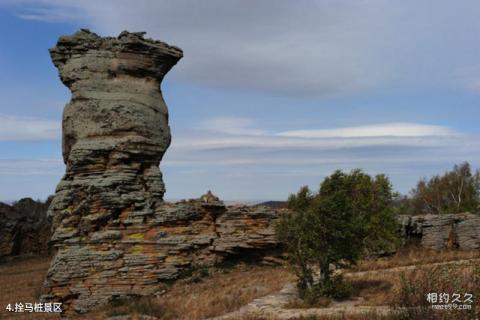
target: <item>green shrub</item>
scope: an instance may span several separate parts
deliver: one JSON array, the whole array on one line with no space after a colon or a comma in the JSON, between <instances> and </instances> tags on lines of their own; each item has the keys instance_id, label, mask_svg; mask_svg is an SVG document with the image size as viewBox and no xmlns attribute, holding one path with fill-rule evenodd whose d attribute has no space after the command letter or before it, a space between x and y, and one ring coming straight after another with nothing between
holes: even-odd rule
<instances>
[{"instance_id":1,"label":"green shrub","mask_svg":"<svg viewBox=\"0 0 480 320\"><path fill-rule=\"evenodd\" d=\"M306 305L313 306L317 305L318 302L321 297L329 297L334 299L341 300L350 297L354 292L354 290L351 283L344 281L341 275L336 275L331 277L323 283L317 283L310 287L306 287L299 288L299 297L304 301Z\"/></svg>"},{"instance_id":2,"label":"green shrub","mask_svg":"<svg viewBox=\"0 0 480 320\"><path fill-rule=\"evenodd\" d=\"M277 226L276 230L279 241L284 245L290 264L298 277L298 290L305 297L326 296L336 298L344 298L351 291L341 278L331 278L331 266L339 268L350 266L356 263L362 254L392 250L398 242L397 235L398 226L393 216L392 205L393 196L388 178L383 175L379 175L373 178L359 170L355 170L348 174L337 171L323 181L317 194L313 194L307 187L302 187L297 194L290 196L288 202L289 212L282 215ZM314 280L314 268L319 270L319 280Z\"/></svg>"},{"instance_id":3,"label":"green shrub","mask_svg":"<svg viewBox=\"0 0 480 320\"><path fill-rule=\"evenodd\" d=\"M353 294L354 290L350 282L345 282L341 276L337 275L329 279L324 285L321 291L321 295L331 297L335 299L344 299L349 297Z\"/></svg>"}]
</instances>

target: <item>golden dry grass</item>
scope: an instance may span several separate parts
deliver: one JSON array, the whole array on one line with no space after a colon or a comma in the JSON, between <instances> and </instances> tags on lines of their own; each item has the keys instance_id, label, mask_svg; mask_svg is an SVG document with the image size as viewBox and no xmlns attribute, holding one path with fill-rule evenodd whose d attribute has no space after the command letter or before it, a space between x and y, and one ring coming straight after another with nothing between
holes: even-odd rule
<instances>
[{"instance_id":1,"label":"golden dry grass","mask_svg":"<svg viewBox=\"0 0 480 320\"><path fill-rule=\"evenodd\" d=\"M363 305L390 305L395 298L395 292L398 288L401 274L408 277L424 265L439 263L453 263L460 260L480 259L480 250L465 251L453 250L443 250L439 251L418 247L407 247L399 249L395 255L376 259L370 259L361 261L357 266L348 271L353 272L349 278L353 282L353 286L359 290L359 294L364 300ZM406 267L415 265L417 268L395 272L389 269ZM360 272L362 271L374 271L372 272L362 273L361 276L356 276L354 272ZM464 266L454 266L458 271ZM385 271L374 272L376 270L387 270Z\"/></svg>"},{"instance_id":2,"label":"golden dry grass","mask_svg":"<svg viewBox=\"0 0 480 320\"><path fill-rule=\"evenodd\" d=\"M5 309L8 304L23 303L32 303L39 302L40 289L49 266L50 260L49 256L39 258L29 258L7 262L0 264L0 304L1 308L0 315L0 319L59 319L58 314L26 313L17 313L9 312Z\"/></svg>"},{"instance_id":3,"label":"golden dry grass","mask_svg":"<svg viewBox=\"0 0 480 320\"><path fill-rule=\"evenodd\" d=\"M181 316L179 319L201 319L221 315L235 310L257 298L261 297L280 290L287 282L292 281L292 276L288 273L286 269L279 267L263 267L245 265L239 266L227 273L217 273L199 283L189 284L177 284L160 300L166 305L178 311Z\"/></svg>"},{"instance_id":4,"label":"golden dry grass","mask_svg":"<svg viewBox=\"0 0 480 320\"><path fill-rule=\"evenodd\" d=\"M297 319L300 320L392 320L394 319L390 316L383 316L372 312L372 313L361 314L355 315L349 314L347 315L343 314L335 316L317 316L302 318Z\"/></svg>"},{"instance_id":5,"label":"golden dry grass","mask_svg":"<svg viewBox=\"0 0 480 320\"><path fill-rule=\"evenodd\" d=\"M443 262L480 258L480 250L465 251L453 250L443 250L439 251L427 249L419 247L408 247L399 249L396 254L392 256L373 259L367 259L360 262L356 267L352 268L352 271L363 271L383 269L405 266Z\"/></svg>"},{"instance_id":6,"label":"golden dry grass","mask_svg":"<svg viewBox=\"0 0 480 320\"><path fill-rule=\"evenodd\" d=\"M106 312L112 314L120 314L135 309L165 320L174 319L187 319L191 320L202 319L221 315L238 309L255 299L280 290L285 284L294 280L292 275L283 267L261 266L248 265L242 264L225 271L217 269L210 269L210 275L200 278L196 275L191 278L179 281L173 285L167 293L160 297L137 302L145 305L143 311L134 306L122 306L114 307Z\"/></svg>"},{"instance_id":7,"label":"golden dry grass","mask_svg":"<svg viewBox=\"0 0 480 320\"><path fill-rule=\"evenodd\" d=\"M76 318L88 320L104 319L114 315L139 312L152 313L162 319L203 319L223 314L237 309L255 299L279 290L288 282L294 279L284 267L260 266L241 264L228 269L209 269L209 275L204 274L200 277L195 272L192 277L179 281L171 286L169 292L157 298L152 297L130 302L126 302L122 305L111 306ZM0 314L0 319L59 319L58 315L34 313L14 313L8 312L4 309L8 303L23 302L38 302L38 298L44 277L48 269L50 258L29 258L0 264L0 303L2 307Z\"/></svg>"},{"instance_id":8,"label":"golden dry grass","mask_svg":"<svg viewBox=\"0 0 480 320\"><path fill-rule=\"evenodd\" d=\"M213 268L197 270L188 278L178 281L170 287L169 291L160 297L151 297L110 306L82 316L77 319L100 320L114 315L142 313L154 315L163 320L178 319L203 319L220 315L236 310L257 298L279 291L286 283L295 281L294 276L284 267L265 266L241 264L228 269ZM358 268L349 274L346 279L351 281L359 296L361 305L376 306L390 305L397 298L401 283L401 276L418 281L420 264L454 261L479 257L479 252L462 252L456 251L434 252L422 249L413 251L403 251L392 257L361 262ZM2 307L0 319L59 319L58 315L36 314L15 314L6 312L4 308L8 303L23 302L37 302L41 286L49 264L49 258L32 258L0 264L0 302ZM393 268L411 265L417 267L398 270L379 271L381 268ZM469 270L467 265L452 265L453 270ZM388 319L374 316L366 317L357 319ZM356 274L360 270L379 270L378 272L360 272ZM347 319L341 317L315 319ZM245 320L259 320L262 318L245 318Z\"/></svg>"},{"instance_id":9,"label":"golden dry grass","mask_svg":"<svg viewBox=\"0 0 480 320\"><path fill-rule=\"evenodd\" d=\"M368 313L364 314L355 315L349 314L348 315L342 314L335 316L315 316L301 317L295 319L297 320L396 320L389 316L385 316L379 315L375 313ZM246 315L242 317L234 320L275 320L270 318L269 318L258 315Z\"/></svg>"},{"instance_id":10,"label":"golden dry grass","mask_svg":"<svg viewBox=\"0 0 480 320\"><path fill-rule=\"evenodd\" d=\"M468 320L479 319L480 313L478 297L480 296L480 266L473 260L466 263L457 263L453 262L444 264L418 265L411 268L402 268L388 272L365 272L351 275L349 280L360 287L360 295L364 300L360 305L388 305L395 311L387 315L380 315L373 312L368 314L327 316L315 316L298 319L309 320L441 320ZM439 293L447 293L451 297L453 293L471 293L473 297L472 309L463 309L435 310L426 298L427 294L432 292ZM384 286L387 282L391 286ZM449 303L445 301L439 304Z\"/></svg>"},{"instance_id":11,"label":"golden dry grass","mask_svg":"<svg viewBox=\"0 0 480 320\"><path fill-rule=\"evenodd\" d=\"M480 315L479 301L480 291L480 267L476 261L471 261L466 264L450 264L423 266L418 267L407 273L400 273L400 280L392 294L393 300L391 305L403 308L402 315L404 319L423 320L447 320L451 319L466 320L479 319ZM467 293L472 295L472 301L468 303L470 309L466 310L462 309L436 310L432 308L432 304L426 299L427 295L432 292L437 294L442 293L448 294L448 301L439 301L442 305L454 302L450 298L456 292L460 297Z\"/></svg>"},{"instance_id":12,"label":"golden dry grass","mask_svg":"<svg viewBox=\"0 0 480 320\"><path fill-rule=\"evenodd\" d=\"M464 293L472 293L477 297L480 293L480 271L477 261L473 260L466 263L458 263L452 262L444 264L420 265L409 268L390 269L390 272L362 272L357 275L352 274L347 278L352 282L354 287L359 288L359 296L363 298L362 305L379 306L388 305L394 307L406 308L407 312L396 317L390 317L394 319L410 319L414 320L441 319L477 319L470 313L475 311L456 310L435 312L426 300L426 294L430 292L444 292L451 295L455 292ZM478 309L478 299L475 303ZM475 313L478 317L480 310ZM422 313L417 312L418 308Z\"/></svg>"}]
</instances>

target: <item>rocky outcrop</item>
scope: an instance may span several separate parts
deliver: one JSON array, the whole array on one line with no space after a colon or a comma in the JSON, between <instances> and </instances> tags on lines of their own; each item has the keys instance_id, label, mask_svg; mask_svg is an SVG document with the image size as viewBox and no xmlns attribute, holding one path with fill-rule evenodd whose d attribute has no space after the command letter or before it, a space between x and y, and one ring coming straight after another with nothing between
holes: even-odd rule
<instances>
[{"instance_id":1,"label":"rocky outcrop","mask_svg":"<svg viewBox=\"0 0 480 320\"><path fill-rule=\"evenodd\" d=\"M23 255L31 255L48 254L49 250L48 241L51 235L51 225L46 213L50 201L45 202L35 201L30 198L24 198L10 205L0 203L0 260Z\"/></svg>"},{"instance_id":2,"label":"rocky outcrop","mask_svg":"<svg viewBox=\"0 0 480 320\"><path fill-rule=\"evenodd\" d=\"M407 242L418 242L422 247L438 250L448 248L457 248L461 250L465 250L480 249L480 216L475 214L465 213L461 214L422 215L413 216L403 215L398 217L401 227L402 238Z\"/></svg>"},{"instance_id":3,"label":"rocky outcrop","mask_svg":"<svg viewBox=\"0 0 480 320\"><path fill-rule=\"evenodd\" d=\"M51 240L57 250L45 280L43 300L62 302L66 312L85 312L115 299L130 296L154 294L163 290L166 282L179 278L184 270L201 265L210 265L233 255L240 256L267 251L276 246L273 231L273 224L277 215L274 210L263 207L227 207L210 192L198 199L171 204L163 202L164 186L159 168L160 161L170 142L167 109L160 92L160 84L164 76L182 56L182 50L162 42L144 38L142 33L123 32L116 38L102 38L86 29L69 36L60 38L56 47L50 50L53 62L59 70L62 81L72 92L72 98L65 108L63 119L63 155L66 166L66 174L58 186L49 211L53 219L54 232Z\"/></svg>"},{"instance_id":4,"label":"rocky outcrop","mask_svg":"<svg viewBox=\"0 0 480 320\"><path fill-rule=\"evenodd\" d=\"M79 238L74 230L62 230L62 242L48 272L46 286L48 293L42 298L63 302L67 311L85 312L115 299L121 299L129 296L152 295L164 291L167 283L180 277L185 270L201 266L208 266L230 258L254 258L270 252L277 247L274 232L274 223L279 213L265 207L235 206L226 206L220 201L212 203L200 199L173 203L163 203L157 207L155 214L143 222L128 226L123 225L121 216L118 223L111 223L96 231L89 232L88 236Z\"/></svg>"},{"instance_id":5,"label":"rocky outcrop","mask_svg":"<svg viewBox=\"0 0 480 320\"><path fill-rule=\"evenodd\" d=\"M212 243L212 250L224 256L231 254L238 255L243 253L248 254L263 254L262 249L268 250L277 246L277 241L274 228L274 223L279 216L279 212L264 206L230 206L222 214L218 216L215 222L217 236Z\"/></svg>"}]
</instances>

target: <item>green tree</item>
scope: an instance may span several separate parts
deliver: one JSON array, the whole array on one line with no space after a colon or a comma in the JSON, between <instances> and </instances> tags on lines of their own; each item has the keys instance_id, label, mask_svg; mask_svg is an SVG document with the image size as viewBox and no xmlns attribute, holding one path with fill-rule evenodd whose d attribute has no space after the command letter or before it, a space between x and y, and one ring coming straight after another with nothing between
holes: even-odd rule
<instances>
[{"instance_id":1,"label":"green tree","mask_svg":"<svg viewBox=\"0 0 480 320\"><path fill-rule=\"evenodd\" d=\"M477 212L480 204L480 173L478 170L473 174L468 161L459 165L455 165L453 170L445 172L442 176L436 175L428 180L424 178L418 182L416 188L411 191L411 204L413 213L418 214L435 214L469 212Z\"/></svg>"},{"instance_id":2,"label":"green tree","mask_svg":"<svg viewBox=\"0 0 480 320\"><path fill-rule=\"evenodd\" d=\"M306 187L302 187L297 194L290 196L288 202L289 212L282 216L277 226L277 236L284 245L290 262L298 277L298 286L300 294L304 296L308 293L314 291L322 295L337 297L345 295L347 286L337 277L332 277L331 265L339 268L346 267L356 263L362 254L391 249L396 243L397 226L392 212L392 194L390 182L386 176L380 175L373 178L359 170L355 170L348 174L338 170L323 181L318 192L314 194ZM317 281L313 275L313 271L316 267L321 272Z\"/></svg>"}]
</instances>

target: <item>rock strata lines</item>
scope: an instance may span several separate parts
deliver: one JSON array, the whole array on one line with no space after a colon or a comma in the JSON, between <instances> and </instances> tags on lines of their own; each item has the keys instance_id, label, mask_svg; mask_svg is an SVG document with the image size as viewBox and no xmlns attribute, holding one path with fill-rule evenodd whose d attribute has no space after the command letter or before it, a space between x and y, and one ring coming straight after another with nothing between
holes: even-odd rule
<instances>
[{"instance_id":1,"label":"rock strata lines","mask_svg":"<svg viewBox=\"0 0 480 320\"><path fill-rule=\"evenodd\" d=\"M276 247L273 225L278 213L265 207L227 206L210 192L199 199L172 204L162 201L165 190L159 164L171 141L167 108L161 94L160 85L165 75L182 57L182 50L162 42L144 38L144 34L123 32L117 37L101 37L87 30L81 30L73 35L61 37L50 53L62 81L72 92L71 101L66 105L63 116L63 156L67 171L58 186L47 215L52 217L53 231L52 242L56 252L45 280L43 300L63 303L65 313L86 312L113 300L134 296L150 295L165 291L166 283L179 277L184 270L201 265L210 265L227 257L262 253Z\"/></svg>"}]
</instances>

